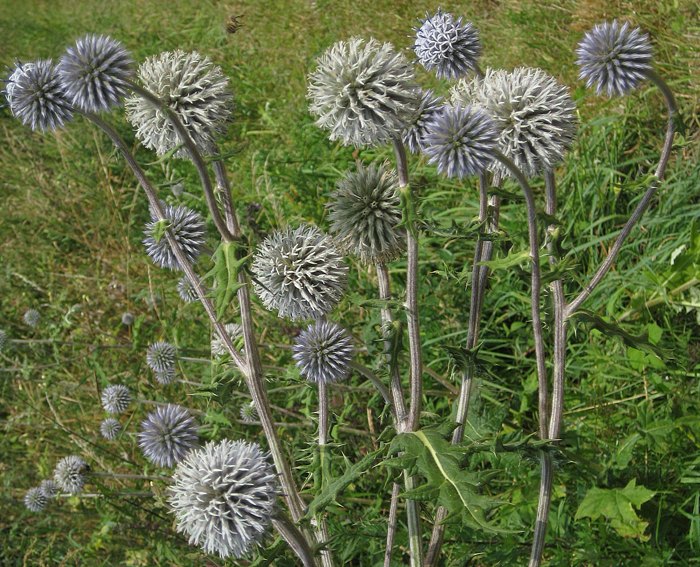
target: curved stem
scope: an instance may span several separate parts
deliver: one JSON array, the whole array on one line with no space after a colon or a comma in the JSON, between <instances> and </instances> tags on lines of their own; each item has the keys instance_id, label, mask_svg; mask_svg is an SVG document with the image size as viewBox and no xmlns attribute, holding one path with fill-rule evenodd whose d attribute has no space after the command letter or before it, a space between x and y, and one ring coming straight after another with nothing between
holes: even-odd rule
<instances>
[{"instance_id":1,"label":"curved stem","mask_svg":"<svg viewBox=\"0 0 700 567\"><path fill-rule=\"evenodd\" d=\"M375 374L370 369L359 363L352 361L350 363L350 367L357 372L369 380L372 384L382 396L387 404L392 408L394 404L392 394Z\"/></svg>"},{"instance_id":2,"label":"curved stem","mask_svg":"<svg viewBox=\"0 0 700 567\"><path fill-rule=\"evenodd\" d=\"M316 562L312 551L303 535L298 529L287 517L280 513L272 518L273 526L287 543L300 560L304 567L316 567Z\"/></svg>"},{"instance_id":3,"label":"curved stem","mask_svg":"<svg viewBox=\"0 0 700 567\"><path fill-rule=\"evenodd\" d=\"M666 134L659 162L655 172L655 178L651 183L630 217L621 230L606 257L588 283L575 299L570 302L564 315L567 320L587 299L612 267L625 241L650 204L652 199L665 175L668 162L670 158L675 130L675 122L678 110L674 96L669 87L655 71L649 70L646 75L659 88L663 95L667 106L668 114Z\"/></svg>"}]
</instances>

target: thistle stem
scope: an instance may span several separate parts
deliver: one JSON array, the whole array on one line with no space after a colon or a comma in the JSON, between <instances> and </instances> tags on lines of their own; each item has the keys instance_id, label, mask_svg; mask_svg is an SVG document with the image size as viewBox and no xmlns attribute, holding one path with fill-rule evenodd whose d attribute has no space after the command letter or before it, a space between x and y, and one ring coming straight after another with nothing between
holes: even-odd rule
<instances>
[{"instance_id":1,"label":"thistle stem","mask_svg":"<svg viewBox=\"0 0 700 567\"><path fill-rule=\"evenodd\" d=\"M304 567L316 567L316 562L312 551L303 535L295 525L284 515L278 512L272 519L273 526L301 561Z\"/></svg>"},{"instance_id":2,"label":"thistle stem","mask_svg":"<svg viewBox=\"0 0 700 567\"><path fill-rule=\"evenodd\" d=\"M153 476L134 474L122 473L100 472L90 472L90 476L97 477L111 478L120 479L136 479L149 480L170 481L170 477L164 476Z\"/></svg>"},{"instance_id":3,"label":"thistle stem","mask_svg":"<svg viewBox=\"0 0 700 567\"><path fill-rule=\"evenodd\" d=\"M320 474L320 485L316 488L321 491L328 480L327 475L329 471L327 461L328 457L327 450L329 423L329 406L327 388L327 384L321 380L318 384L318 403L319 411L318 434L318 443ZM326 521L323 514L318 514L315 519L316 521L316 536L319 543L323 545L327 542L329 535ZM331 567L334 565L330 549L322 548L320 554L323 567Z\"/></svg>"},{"instance_id":4,"label":"thistle stem","mask_svg":"<svg viewBox=\"0 0 700 567\"><path fill-rule=\"evenodd\" d=\"M391 560L398 519L398 501L400 490L400 485L397 483L393 483L392 488L392 493L390 503L387 531L387 536L385 550L384 567L391 567Z\"/></svg>"}]
</instances>

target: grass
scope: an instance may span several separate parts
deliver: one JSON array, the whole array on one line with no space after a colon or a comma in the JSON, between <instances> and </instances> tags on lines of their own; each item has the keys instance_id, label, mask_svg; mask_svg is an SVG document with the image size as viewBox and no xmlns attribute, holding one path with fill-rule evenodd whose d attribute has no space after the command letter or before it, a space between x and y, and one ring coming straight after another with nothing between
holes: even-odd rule
<instances>
[{"instance_id":1,"label":"grass","mask_svg":"<svg viewBox=\"0 0 700 567\"><path fill-rule=\"evenodd\" d=\"M582 124L576 146L558 176L568 264L567 295L572 296L598 264L642 190L634 183L654 166L664 125L661 97L649 86L628 98L608 101L592 96L578 84L572 51L584 31L600 19L629 16L653 35L658 69L676 91L687 129L678 139L667 181L608 276L585 307L613 322L627 312L624 328L633 335L650 330L666 354L660 359L579 323L570 342L564 443L557 457L556 487L546 555L549 565L695 565L700 543L700 429L697 379L700 361L697 293L670 294L697 275L699 209L697 41L697 9L692 2L589 2L443 2L443 8L473 20L484 42L484 67L540 66L574 89ZM126 436L113 446L98 441L100 388L123 380L143 397L182 401L206 411L203 438L258 438L257 429L236 422L243 389L229 370L195 362L180 363L182 378L214 384L205 390L179 384L158 390L144 363L147 344L165 338L193 357L208 357L210 330L199 306L181 304L174 289L177 277L151 267L139 243L148 208L137 185L106 139L80 120L54 137L30 133L0 110L3 206L0 210L0 326L14 338L54 340L48 343L16 344L0 355L1 481L3 486L0 563L8 565L198 565L204 557L173 531L160 487L155 499L70 499L37 516L23 509L24 491L48 476L59 457L79 452L101 470L152 471ZM111 2L31 0L21 12L8 2L0 5L3 63L57 55L76 37L85 32L106 32L122 40L139 60L165 49L196 49L209 56L230 76L236 99L235 119L224 144L239 215L257 227L251 243L276 226L310 220L325 226L324 201L338 177L355 159L352 150L331 145L306 113L305 77L319 53L339 38L372 35L405 48L417 18L438 5L421 1L245 1ZM529 318L527 270L518 267L495 272L486 301L480 352L479 393L472 412L474 426L488 432L536 431L536 394ZM526 454L472 455L469 468L494 471L485 491L509 503L497 513L500 522L519 532L508 535L488 534L456 521L448 527L445 564L524 565L536 503L538 467ZM424 233L421 243L421 303L426 365L451 380L448 347L462 344L466 325L472 240ZM332 545L340 564L375 565L381 560L391 475L379 467L349 487L329 514ZM341 454L353 461L378 444L389 421L379 398L356 376L345 388L333 389L334 475L343 470ZM272 403L293 413L281 417L300 426L280 431L309 495L315 469L309 437L314 431L315 394L301 383L286 350L265 349L266 364L288 369L271 381ZM433 168L413 159L411 173L422 217L432 226L469 225L477 213L474 186L438 179ZM621 537L606 520L573 519L589 488L623 488L631 478L657 494L639 510L645 537ZM377 352L378 312L358 299L374 296L375 276L353 263L350 294L335 316L368 344L367 364ZM187 190L180 202L205 211L194 170L181 162L161 163L138 147L137 156L168 200L170 185L182 179ZM499 256L526 248L523 206L514 200L503 207L503 239L496 244ZM453 394L438 380L428 380L424 426L448 417ZM299 327L278 321L257 306L256 316L266 344L289 344ZM42 325L34 332L21 323L22 313L32 306L42 311ZM274 565L294 564L281 545L265 551ZM226 35L223 22L231 14L244 14L242 29ZM420 72L421 83L446 93L448 85ZM357 153L364 160L391 158L387 149ZM114 116L119 132L136 145L125 120ZM124 429L135 432L145 409L139 408ZM130 330L119 324L124 310L137 316ZM397 261L391 273L401 287L403 263ZM134 484L113 483L100 487L107 492ZM397 542L406 549L405 530L401 528Z\"/></svg>"}]
</instances>

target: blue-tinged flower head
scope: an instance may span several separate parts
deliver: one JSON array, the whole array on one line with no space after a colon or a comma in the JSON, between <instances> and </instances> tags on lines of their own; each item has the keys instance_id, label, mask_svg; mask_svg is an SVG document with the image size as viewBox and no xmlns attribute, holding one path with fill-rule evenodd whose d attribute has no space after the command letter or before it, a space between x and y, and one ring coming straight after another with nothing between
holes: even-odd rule
<instances>
[{"instance_id":1,"label":"blue-tinged flower head","mask_svg":"<svg viewBox=\"0 0 700 567\"><path fill-rule=\"evenodd\" d=\"M326 384L339 381L348 377L351 370L350 365L354 352L351 336L338 324L326 321L317 321L299 334L293 347L293 357L302 376L312 383L322 383Z\"/></svg>"},{"instance_id":2,"label":"blue-tinged flower head","mask_svg":"<svg viewBox=\"0 0 700 567\"><path fill-rule=\"evenodd\" d=\"M36 131L56 130L72 119L72 108L71 103L60 81L58 71L51 60L38 60L30 63L18 63L7 80L5 88L5 94L11 113L25 125Z\"/></svg>"},{"instance_id":3,"label":"blue-tinged flower head","mask_svg":"<svg viewBox=\"0 0 700 567\"><path fill-rule=\"evenodd\" d=\"M129 81L133 73L133 59L122 43L106 35L88 34L78 39L74 45L68 47L58 66L61 81L70 100L75 107L86 112L97 112L106 111L120 104L127 91Z\"/></svg>"},{"instance_id":4,"label":"blue-tinged flower head","mask_svg":"<svg viewBox=\"0 0 700 567\"><path fill-rule=\"evenodd\" d=\"M168 385L174 382L177 376L176 370L174 366L160 372L154 372L154 376L157 382L162 385Z\"/></svg>"},{"instance_id":5,"label":"blue-tinged flower head","mask_svg":"<svg viewBox=\"0 0 700 567\"><path fill-rule=\"evenodd\" d=\"M60 488L55 481L50 479L46 479L40 483L39 488L44 496L48 499L52 499L56 497L60 492Z\"/></svg>"},{"instance_id":6,"label":"blue-tinged flower head","mask_svg":"<svg viewBox=\"0 0 700 567\"><path fill-rule=\"evenodd\" d=\"M186 454L198 444L198 427L193 417L187 409L178 405L170 404L164 406L160 406L148 415L141 425L141 429L138 435L138 443L145 457L154 464L161 467L171 467L183 460Z\"/></svg>"},{"instance_id":7,"label":"blue-tinged flower head","mask_svg":"<svg viewBox=\"0 0 700 567\"><path fill-rule=\"evenodd\" d=\"M443 12L439 9L433 16L426 14L426 18L421 21L420 27L415 28L416 34L414 49L420 63L429 71L435 71L439 78L452 79L459 78L476 69L482 50L478 32L471 22L463 23L461 17L455 19L453 15Z\"/></svg>"},{"instance_id":8,"label":"blue-tinged flower head","mask_svg":"<svg viewBox=\"0 0 700 567\"><path fill-rule=\"evenodd\" d=\"M149 58L139 67L138 76L143 86L158 97L176 113L201 153L212 153L216 138L225 131L233 106L228 80L219 67L212 64L209 58L194 52L187 53L180 50L165 52ZM160 109L138 95L134 95L126 101L127 118L135 129L137 138L147 147L162 155L174 150L183 143L167 115ZM189 151L181 146L173 155L178 158L189 159Z\"/></svg>"},{"instance_id":9,"label":"blue-tinged flower head","mask_svg":"<svg viewBox=\"0 0 700 567\"><path fill-rule=\"evenodd\" d=\"M122 426L118 420L114 418L107 418L101 422L100 427L100 432L103 437L107 440L112 441L116 439L122 430Z\"/></svg>"},{"instance_id":10,"label":"blue-tinged flower head","mask_svg":"<svg viewBox=\"0 0 700 567\"><path fill-rule=\"evenodd\" d=\"M441 109L444 104L444 99L435 95L431 89L424 90L418 110L414 117L403 134L403 141L406 145L411 153L418 154L423 152L425 145L425 137L427 133L427 127L430 122Z\"/></svg>"},{"instance_id":11,"label":"blue-tinged flower head","mask_svg":"<svg viewBox=\"0 0 700 567\"><path fill-rule=\"evenodd\" d=\"M653 52L649 36L639 28L632 28L629 23L621 23L616 20L596 25L586 34L576 50L578 57L577 63L580 68L580 77L589 88L595 86L597 94L605 93L609 96L621 96L633 90L646 78L651 66Z\"/></svg>"},{"instance_id":12,"label":"blue-tinged flower head","mask_svg":"<svg viewBox=\"0 0 700 567\"><path fill-rule=\"evenodd\" d=\"M121 384L116 384L103 389L101 398L103 407L109 414L119 414L124 412L129 406L132 400L132 398L129 388Z\"/></svg>"},{"instance_id":13,"label":"blue-tinged flower head","mask_svg":"<svg viewBox=\"0 0 700 567\"><path fill-rule=\"evenodd\" d=\"M72 494L76 494L82 491L89 468L86 462L81 458L74 455L70 455L60 460L57 464L54 471L54 480L63 491Z\"/></svg>"},{"instance_id":14,"label":"blue-tinged flower head","mask_svg":"<svg viewBox=\"0 0 700 567\"><path fill-rule=\"evenodd\" d=\"M39 313L36 309L29 309L24 313L23 317L24 323L33 328L37 327L40 321L41 317Z\"/></svg>"},{"instance_id":15,"label":"blue-tinged flower head","mask_svg":"<svg viewBox=\"0 0 700 567\"><path fill-rule=\"evenodd\" d=\"M498 149L507 157L528 177L534 177L552 169L562 162L575 137L577 127L576 108L567 88L541 69L521 67L512 71L488 69L484 78L460 82L452 91L453 102L472 105L483 110L493 121L498 132ZM489 169L494 172L494 182L498 183L504 177L513 175L500 161L493 161Z\"/></svg>"},{"instance_id":16,"label":"blue-tinged flower head","mask_svg":"<svg viewBox=\"0 0 700 567\"><path fill-rule=\"evenodd\" d=\"M177 292L180 297L184 302L189 303L196 302L199 298L196 290L194 286L187 276L185 275L178 281L177 288Z\"/></svg>"},{"instance_id":17,"label":"blue-tinged flower head","mask_svg":"<svg viewBox=\"0 0 700 567\"><path fill-rule=\"evenodd\" d=\"M47 498L39 487L35 487L30 489L25 493L24 500L25 507L32 512L40 512L46 507L48 500Z\"/></svg>"},{"instance_id":18,"label":"blue-tinged flower head","mask_svg":"<svg viewBox=\"0 0 700 567\"><path fill-rule=\"evenodd\" d=\"M128 327L132 325L134 322L134 317L132 313L128 312L124 312L121 317L121 321L123 325Z\"/></svg>"},{"instance_id":19,"label":"blue-tinged flower head","mask_svg":"<svg viewBox=\"0 0 700 567\"><path fill-rule=\"evenodd\" d=\"M312 225L303 224L296 228L287 227L270 235L259 245L253 261L252 270L255 277L254 284L255 291L267 309L276 310L279 317L295 320L317 318L331 311L341 299L346 285L348 269L331 238Z\"/></svg>"},{"instance_id":20,"label":"blue-tinged flower head","mask_svg":"<svg viewBox=\"0 0 700 567\"><path fill-rule=\"evenodd\" d=\"M476 107L458 105L445 105L442 109L428 125L424 151L430 162L437 165L438 172L447 176L461 178L480 174L491 163L495 155L497 132L493 122L486 113Z\"/></svg>"},{"instance_id":21,"label":"blue-tinged flower head","mask_svg":"<svg viewBox=\"0 0 700 567\"><path fill-rule=\"evenodd\" d=\"M175 370L176 357L177 353L175 347L170 343L163 341L159 341L150 345L147 350L146 360L149 367L156 373L163 374Z\"/></svg>"},{"instance_id":22,"label":"blue-tinged flower head","mask_svg":"<svg viewBox=\"0 0 700 567\"><path fill-rule=\"evenodd\" d=\"M330 139L339 141L346 145L363 146L374 146L390 142L393 138L399 138L418 108L420 93L412 67L406 58L389 43L382 44L373 39L367 40L354 38L346 42L338 42L331 47L319 58L317 68L309 77L308 98L310 102L310 112L317 117L316 125L330 132Z\"/></svg>"},{"instance_id":23,"label":"blue-tinged flower head","mask_svg":"<svg viewBox=\"0 0 700 567\"><path fill-rule=\"evenodd\" d=\"M227 355L229 352L225 344L221 339L215 330L211 342L211 351L212 357L221 357ZM226 332L234 344L238 338L242 337L243 332L241 324L236 323L226 323L225 328Z\"/></svg>"},{"instance_id":24,"label":"blue-tinged flower head","mask_svg":"<svg viewBox=\"0 0 700 567\"><path fill-rule=\"evenodd\" d=\"M186 207L180 206L165 205L163 208L164 216L168 223L168 227L176 241L180 246L189 262L194 264L200 255L205 243L206 232L204 219L199 213ZM160 267L172 270L181 270L180 265L165 235L156 233L160 225L156 217L152 214L152 221L146 224L144 232L146 237L143 241L147 253L154 263Z\"/></svg>"},{"instance_id":25,"label":"blue-tinged flower head","mask_svg":"<svg viewBox=\"0 0 700 567\"><path fill-rule=\"evenodd\" d=\"M241 441L224 440L219 442L209 442L202 448L191 451L177 467L169 490L170 494L169 505L177 520L177 531L189 535L189 543L200 546L206 553L216 553L222 558L231 557L240 558L252 550L261 539L270 525L278 493L276 473L258 444Z\"/></svg>"},{"instance_id":26,"label":"blue-tinged flower head","mask_svg":"<svg viewBox=\"0 0 700 567\"><path fill-rule=\"evenodd\" d=\"M401 228L402 216L396 172L384 164L379 166L358 164L357 169L346 172L340 180L328 203L330 227L330 231L339 249L343 252L357 256L363 263L370 264L392 261L402 255L405 249L405 230Z\"/></svg>"}]
</instances>

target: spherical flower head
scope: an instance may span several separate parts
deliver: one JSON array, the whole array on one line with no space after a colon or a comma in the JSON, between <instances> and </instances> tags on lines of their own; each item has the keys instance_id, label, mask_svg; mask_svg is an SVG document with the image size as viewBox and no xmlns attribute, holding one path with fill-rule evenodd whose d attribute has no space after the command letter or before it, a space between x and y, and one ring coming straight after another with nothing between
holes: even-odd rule
<instances>
[{"instance_id":1,"label":"spherical flower head","mask_svg":"<svg viewBox=\"0 0 700 567\"><path fill-rule=\"evenodd\" d=\"M154 376L157 382L162 385L168 385L174 382L177 376L175 367L171 367L161 372L154 372Z\"/></svg>"},{"instance_id":2,"label":"spherical flower head","mask_svg":"<svg viewBox=\"0 0 700 567\"><path fill-rule=\"evenodd\" d=\"M258 415L256 407L253 401L242 405L239 411L241 421L248 424L252 423L258 420Z\"/></svg>"},{"instance_id":3,"label":"spherical flower head","mask_svg":"<svg viewBox=\"0 0 700 567\"><path fill-rule=\"evenodd\" d=\"M233 107L228 81L220 68L212 64L209 58L194 52L187 53L180 50L165 52L149 58L139 67L138 76L143 86L157 96L175 112L200 151L206 154L212 153L216 137L224 131ZM140 96L134 95L126 100L127 118L135 129L137 138L147 147L153 150L159 155L163 155L182 145L182 141L169 118L162 110ZM189 151L181 146L173 155L178 158L189 159Z\"/></svg>"},{"instance_id":4,"label":"spherical flower head","mask_svg":"<svg viewBox=\"0 0 700 567\"><path fill-rule=\"evenodd\" d=\"M72 494L76 494L82 491L85 481L85 477L89 467L83 459L73 454L62 459L58 462L54 471L54 480L63 491Z\"/></svg>"},{"instance_id":5,"label":"spherical flower head","mask_svg":"<svg viewBox=\"0 0 700 567\"><path fill-rule=\"evenodd\" d=\"M112 441L116 439L122 430L122 426L118 420L114 418L107 418L101 422L100 427L100 432L103 438L107 440Z\"/></svg>"},{"instance_id":6,"label":"spherical flower head","mask_svg":"<svg viewBox=\"0 0 700 567\"><path fill-rule=\"evenodd\" d=\"M187 260L191 263L196 262L204 246L206 233L204 220L199 213L186 207L180 206L164 205L163 210L168 228L176 241L182 249ZM154 214L151 222L147 223L144 232L146 237L143 241L147 253L154 263L160 267L172 270L181 270L179 263L164 233L157 236L158 229L161 225Z\"/></svg>"},{"instance_id":7,"label":"spherical flower head","mask_svg":"<svg viewBox=\"0 0 700 567\"><path fill-rule=\"evenodd\" d=\"M403 134L403 141L411 153L418 154L424 152L425 142L425 137L427 134L428 124L442 108L444 104L442 97L435 96L431 89L424 91L416 114L411 122Z\"/></svg>"},{"instance_id":8,"label":"spherical flower head","mask_svg":"<svg viewBox=\"0 0 700 567\"><path fill-rule=\"evenodd\" d=\"M185 408L178 405L170 404L159 407L148 415L141 425L141 430L138 436L138 444L147 459L156 465L162 467L171 467L182 460L188 452L198 444L198 427L189 411Z\"/></svg>"},{"instance_id":9,"label":"spherical flower head","mask_svg":"<svg viewBox=\"0 0 700 567\"><path fill-rule=\"evenodd\" d=\"M4 350L7 345L8 341L8 336L5 330L0 329L0 354Z\"/></svg>"},{"instance_id":10,"label":"spherical flower head","mask_svg":"<svg viewBox=\"0 0 700 567\"><path fill-rule=\"evenodd\" d=\"M258 444L241 441L224 440L220 442L209 442L202 448L191 451L177 467L170 488L169 504L177 520L177 531L189 535L189 543L199 545L207 553L216 553L222 558L231 557L240 558L246 554L261 540L271 521L278 490L275 472Z\"/></svg>"},{"instance_id":11,"label":"spherical flower head","mask_svg":"<svg viewBox=\"0 0 700 567\"><path fill-rule=\"evenodd\" d=\"M351 372L350 365L354 352L352 340L346 331L338 324L326 321L317 321L299 334L293 347L293 356L301 375L310 382L326 384L336 382L347 378Z\"/></svg>"},{"instance_id":12,"label":"spherical flower head","mask_svg":"<svg viewBox=\"0 0 700 567\"><path fill-rule=\"evenodd\" d=\"M359 164L356 170L346 172L337 184L337 188L332 194L328 205L329 211L330 231L339 249L346 253L355 255L365 264L383 263L391 261L402 255L405 249L405 231L400 226L402 219L397 174L385 164L380 166Z\"/></svg>"},{"instance_id":13,"label":"spherical flower head","mask_svg":"<svg viewBox=\"0 0 700 567\"><path fill-rule=\"evenodd\" d=\"M23 317L23 321L29 326L33 328L37 327L40 321L41 317L39 313L36 309L29 309L24 313Z\"/></svg>"},{"instance_id":14,"label":"spherical flower head","mask_svg":"<svg viewBox=\"0 0 700 567\"><path fill-rule=\"evenodd\" d=\"M163 374L170 370L174 370L176 361L176 348L171 344L164 341L159 341L150 345L147 350L146 360L147 364L154 372Z\"/></svg>"},{"instance_id":15,"label":"spherical flower head","mask_svg":"<svg viewBox=\"0 0 700 567\"><path fill-rule=\"evenodd\" d=\"M605 93L608 97L624 95L635 89L647 76L647 72L651 70L652 50L649 36L638 28L632 28L629 23L622 24L616 20L597 25L584 36L576 51L578 58L577 63L580 68L580 79L584 80L588 88L595 86L597 94Z\"/></svg>"},{"instance_id":16,"label":"spherical flower head","mask_svg":"<svg viewBox=\"0 0 700 567\"><path fill-rule=\"evenodd\" d=\"M129 312L126 312L122 314L121 321L122 325L129 327L130 326L134 323L134 318L133 314Z\"/></svg>"},{"instance_id":17,"label":"spherical flower head","mask_svg":"<svg viewBox=\"0 0 700 567\"><path fill-rule=\"evenodd\" d=\"M39 512L43 510L48 502L47 498L39 487L35 487L30 489L25 493L24 502L26 508L33 512Z\"/></svg>"},{"instance_id":18,"label":"spherical flower head","mask_svg":"<svg viewBox=\"0 0 700 567\"><path fill-rule=\"evenodd\" d=\"M52 499L56 497L60 492L60 488L56 482L50 479L46 479L40 483L39 488L44 496L48 499Z\"/></svg>"},{"instance_id":19,"label":"spherical flower head","mask_svg":"<svg viewBox=\"0 0 700 567\"><path fill-rule=\"evenodd\" d=\"M128 83L133 73L133 62L131 56L122 43L108 36L89 34L78 39L74 45L68 48L60 61L58 68L62 83L70 100L75 107L86 112L97 112L110 110L112 107L120 105L128 87Z\"/></svg>"},{"instance_id":20,"label":"spherical flower head","mask_svg":"<svg viewBox=\"0 0 700 567\"><path fill-rule=\"evenodd\" d=\"M5 96L12 114L24 124L34 130L47 131L59 128L72 119L72 107L61 83L58 71L51 60L40 60L23 64L17 64L7 81L5 89Z\"/></svg>"},{"instance_id":21,"label":"spherical flower head","mask_svg":"<svg viewBox=\"0 0 700 567\"><path fill-rule=\"evenodd\" d=\"M177 285L177 290L178 294L183 301L187 303L191 303L196 302L199 298L196 290L194 286L187 276L185 274L179 281Z\"/></svg>"},{"instance_id":22,"label":"spherical flower head","mask_svg":"<svg viewBox=\"0 0 700 567\"><path fill-rule=\"evenodd\" d=\"M229 352L223 341L221 339L216 331L215 331L211 341L211 349L212 357L221 357L227 355ZM240 324L234 323L227 323L225 326L226 333L235 345L235 340L242 336L242 328Z\"/></svg>"},{"instance_id":23,"label":"spherical flower head","mask_svg":"<svg viewBox=\"0 0 700 567\"><path fill-rule=\"evenodd\" d=\"M310 112L317 117L316 125L330 132L330 139L339 141L346 145L363 146L374 146L386 143L400 136L418 108L420 94L412 67L404 56L396 51L390 43L382 44L373 39L367 40L354 38L346 42L337 42L319 58L317 68L309 77L308 97L310 101Z\"/></svg>"},{"instance_id":24,"label":"spherical flower head","mask_svg":"<svg viewBox=\"0 0 700 567\"><path fill-rule=\"evenodd\" d=\"M109 414L119 414L124 412L129 406L132 400L132 397L129 389L125 386L121 384L116 384L103 389L101 398L103 407Z\"/></svg>"},{"instance_id":25,"label":"spherical flower head","mask_svg":"<svg viewBox=\"0 0 700 567\"><path fill-rule=\"evenodd\" d=\"M430 162L437 165L438 172L447 176L461 178L480 174L493 161L495 154L497 134L493 121L481 110L472 106L457 105L445 105L428 125L424 151Z\"/></svg>"},{"instance_id":26,"label":"spherical flower head","mask_svg":"<svg viewBox=\"0 0 700 567\"><path fill-rule=\"evenodd\" d=\"M420 63L427 71L435 71L439 78L452 79L458 78L476 69L478 59L481 54L482 48L477 30L470 22L462 23L462 17L455 19L453 15L438 10L433 16L426 15L419 28L415 28L416 34L414 49Z\"/></svg>"},{"instance_id":27,"label":"spherical flower head","mask_svg":"<svg viewBox=\"0 0 700 567\"><path fill-rule=\"evenodd\" d=\"M485 111L494 122L498 132L498 149L507 157L528 177L538 176L562 162L574 139L577 125L575 105L567 88L540 69L522 67L509 72L505 70L488 70L484 78L471 81L461 81L453 90L453 102L471 104ZM494 180L497 184L504 177L513 175L500 161L493 161L490 168L494 173Z\"/></svg>"},{"instance_id":28,"label":"spherical flower head","mask_svg":"<svg viewBox=\"0 0 700 567\"><path fill-rule=\"evenodd\" d=\"M266 238L259 246L254 258L252 269L255 278L253 287L267 309L277 310L279 317L295 320L317 318L331 311L340 300L346 285L348 269L330 237L323 233L315 226L303 224L296 228L288 228L276 232Z\"/></svg>"}]
</instances>

